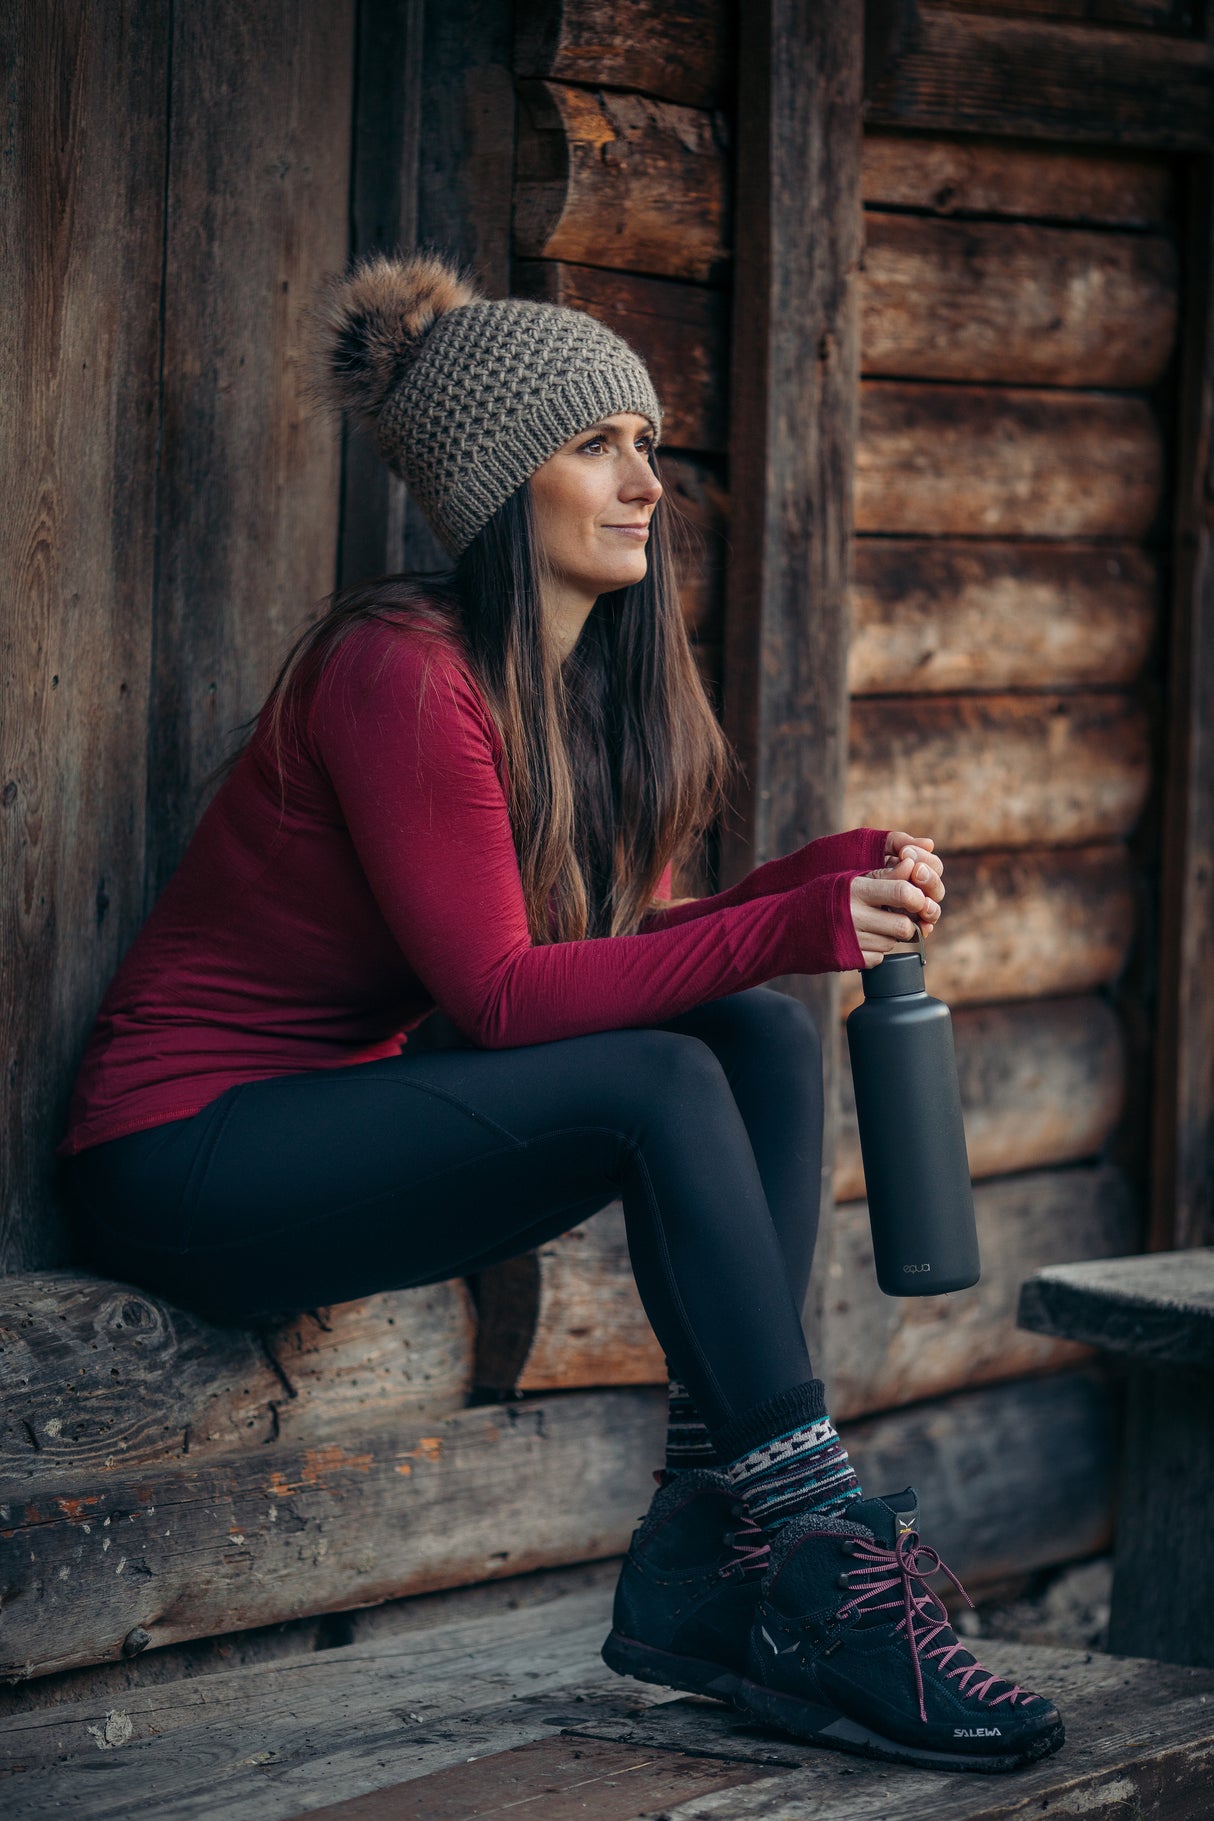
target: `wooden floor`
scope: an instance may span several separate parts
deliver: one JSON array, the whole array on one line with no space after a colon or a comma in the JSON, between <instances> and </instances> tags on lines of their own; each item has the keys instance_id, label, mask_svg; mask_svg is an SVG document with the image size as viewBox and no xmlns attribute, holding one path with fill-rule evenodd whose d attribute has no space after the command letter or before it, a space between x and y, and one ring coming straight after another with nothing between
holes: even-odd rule
<instances>
[{"instance_id":1,"label":"wooden floor","mask_svg":"<svg viewBox=\"0 0 1214 1821\"><path fill-rule=\"evenodd\" d=\"M751 1727L728 1707L617 1678L597 1655L609 1621L610 1587L601 1575L597 1584L512 1611L498 1590L480 1590L479 1610L389 1639L337 1648L9 1713L0 1720L0 1810L9 1821L150 1816L175 1821L222 1815L236 1821L284 1821L302 1813L360 1821L457 1821L477 1817L637 1821L641 1817L779 1821L926 1821L1048 1814L1197 1820L1214 1814L1214 1672L1058 1648L975 1641L981 1660L1056 1698L1069 1730L1066 1747L1045 1765L1004 1777L923 1773L802 1747Z\"/></svg>"}]
</instances>

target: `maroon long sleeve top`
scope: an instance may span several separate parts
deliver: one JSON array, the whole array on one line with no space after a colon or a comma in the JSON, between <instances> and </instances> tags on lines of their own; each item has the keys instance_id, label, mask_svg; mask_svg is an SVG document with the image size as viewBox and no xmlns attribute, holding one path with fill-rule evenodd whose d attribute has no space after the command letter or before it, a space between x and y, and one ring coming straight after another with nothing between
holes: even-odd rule
<instances>
[{"instance_id":1,"label":"maroon long sleeve top","mask_svg":"<svg viewBox=\"0 0 1214 1821\"><path fill-rule=\"evenodd\" d=\"M296 686L280 780L268 738L267 714L209 806L183 858L109 985L85 1049L59 1154L67 1156L113 1137L193 1114L234 1085L316 1068L344 1066L400 1054L411 1030L438 1006L476 1046L498 1049L662 1021L715 997L788 974L861 967L849 906L850 879L883 863L884 833L865 829L820 840L758 868L729 891L649 913L636 934L536 945L531 941L507 807L507 769L500 736L466 661L441 634L412 625L371 621L358 627ZM656 896L670 897L669 865Z\"/></svg>"}]
</instances>

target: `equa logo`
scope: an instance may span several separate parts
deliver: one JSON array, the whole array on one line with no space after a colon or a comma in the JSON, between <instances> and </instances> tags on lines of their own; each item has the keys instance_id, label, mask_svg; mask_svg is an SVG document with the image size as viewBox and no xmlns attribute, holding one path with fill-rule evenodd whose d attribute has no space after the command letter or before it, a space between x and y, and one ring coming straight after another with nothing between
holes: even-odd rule
<instances>
[{"instance_id":1,"label":"equa logo","mask_svg":"<svg viewBox=\"0 0 1214 1821\"><path fill-rule=\"evenodd\" d=\"M906 1264L902 1267L904 1274L909 1274L925 1272L930 1272L931 1268L930 1262L921 1264Z\"/></svg>"}]
</instances>

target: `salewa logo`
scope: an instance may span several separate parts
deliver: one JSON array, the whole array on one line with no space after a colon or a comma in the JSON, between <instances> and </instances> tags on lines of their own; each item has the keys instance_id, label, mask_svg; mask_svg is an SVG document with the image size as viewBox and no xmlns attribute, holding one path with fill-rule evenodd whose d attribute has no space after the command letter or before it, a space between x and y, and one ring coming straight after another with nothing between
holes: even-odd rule
<instances>
[{"instance_id":1,"label":"salewa logo","mask_svg":"<svg viewBox=\"0 0 1214 1821\"><path fill-rule=\"evenodd\" d=\"M762 1636L775 1655L784 1654L796 1648L796 1640L790 1645L781 1650L765 1627L761 1623L760 1627Z\"/></svg>"},{"instance_id":2,"label":"salewa logo","mask_svg":"<svg viewBox=\"0 0 1214 1821\"><path fill-rule=\"evenodd\" d=\"M954 1728L954 1737L1001 1737L1001 1728L980 1728Z\"/></svg>"},{"instance_id":3,"label":"salewa logo","mask_svg":"<svg viewBox=\"0 0 1214 1821\"><path fill-rule=\"evenodd\" d=\"M907 1264L902 1267L904 1274L911 1274L925 1272L930 1272L931 1268L930 1262L921 1264Z\"/></svg>"}]
</instances>

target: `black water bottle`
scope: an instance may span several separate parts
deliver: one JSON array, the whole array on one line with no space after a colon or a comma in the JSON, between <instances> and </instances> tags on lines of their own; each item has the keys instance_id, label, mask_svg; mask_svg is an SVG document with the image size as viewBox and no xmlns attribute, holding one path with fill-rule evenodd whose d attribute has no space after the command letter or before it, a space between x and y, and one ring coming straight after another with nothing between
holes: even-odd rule
<instances>
[{"instance_id":1,"label":"black water bottle","mask_svg":"<svg viewBox=\"0 0 1214 1821\"><path fill-rule=\"evenodd\" d=\"M899 1296L931 1295L958 1290L978 1282L980 1263L950 1014L946 1005L926 993L924 942L920 935L917 952L893 954L863 973L864 1001L846 1020L877 1279L883 1293Z\"/></svg>"}]
</instances>

